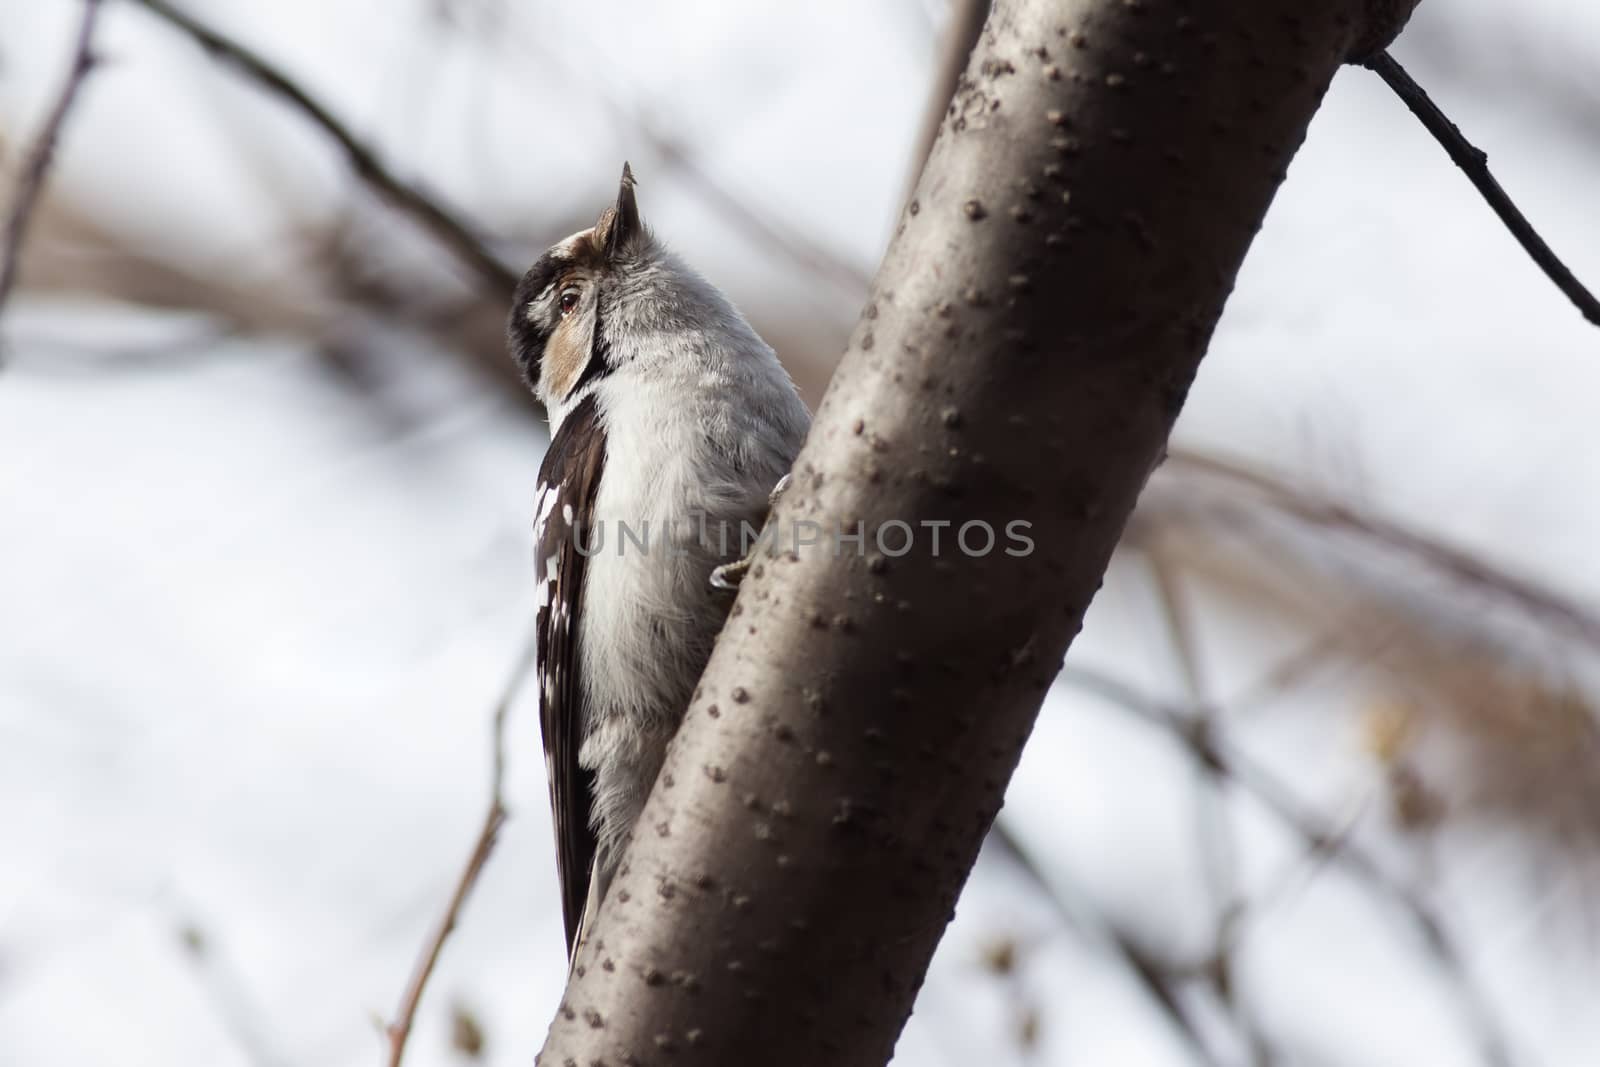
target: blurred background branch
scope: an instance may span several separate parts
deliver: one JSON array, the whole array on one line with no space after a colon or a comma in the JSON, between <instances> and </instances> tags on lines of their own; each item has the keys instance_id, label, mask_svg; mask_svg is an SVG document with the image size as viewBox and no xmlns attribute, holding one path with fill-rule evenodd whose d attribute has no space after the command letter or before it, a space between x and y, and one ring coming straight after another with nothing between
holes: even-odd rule
<instances>
[{"instance_id":1,"label":"blurred background branch","mask_svg":"<svg viewBox=\"0 0 1600 1067\"><path fill-rule=\"evenodd\" d=\"M229 65L267 92L281 99L337 144L354 172L391 206L420 225L476 275L495 301L507 302L519 274L500 261L455 211L442 205L435 196L394 175L380 160L377 153L295 82L251 49L210 29L165 0L133 0L141 6L191 38L220 62Z\"/></svg>"},{"instance_id":2,"label":"blurred background branch","mask_svg":"<svg viewBox=\"0 0 1600 1067\"><path fill-rule=\"evenodd\" d=\"M496 705L491 724L492 748L490 799L483 823L442 917L423 947L394 1018L385 1028L389 1046L388 1067L400 1067L418 1011L445 944L461 919L465 906L493 851L500 831L509 814L505 803L506 725L510 711L535 666L536 640L530 635Z\"/></svg>"},{"instance_id":3,"label":"blurred background branch","mask_svg":"<svg viewBox=\"0 0 1600 1067\"><path fill-rule=\"evenodd\" d=\"M0 313L2 313L15 285L22 246L63 128L81 89L94 65L93 45L95 28L102 0L83 0L83 11L69 66L54 104L28 152L21 174L12 190L3 233L0 237Z\"/></svg>"},{"instance_id":4,"label":"blurred background branch","mask_svg":"<svg viewBox=\"0 0 1600 1067\"><path fill-rule=\"evenodd\" d=\"M924 114L912 152L905 196L909 199L949 110L959 82L965 71L970 56L979 39L990 10L990 0L953 0L941 37L939 51Z\"/></svg>"}]
</instances>

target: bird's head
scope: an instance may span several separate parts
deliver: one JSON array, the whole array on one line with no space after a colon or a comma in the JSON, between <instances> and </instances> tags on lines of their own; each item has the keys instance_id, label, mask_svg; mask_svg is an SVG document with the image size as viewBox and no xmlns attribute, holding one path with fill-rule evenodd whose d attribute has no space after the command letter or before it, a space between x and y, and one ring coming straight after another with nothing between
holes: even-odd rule
<instances>
[{"instance_id":1,"label":"bird's head","mask_svg":"<svg viewBox=\"0 0 1600 1067\"><path fill-rule=\"evenodd\" d=\"M570 236L547 250L519 282L508 323L509 348L537 397L553 411L559 410L588 382L610 371L606 317L639 288L640 275L647 272L657 246L640 219L631 168L625 163L616 202L604 210L594 226Z\"/></svg>"}]
</instances>

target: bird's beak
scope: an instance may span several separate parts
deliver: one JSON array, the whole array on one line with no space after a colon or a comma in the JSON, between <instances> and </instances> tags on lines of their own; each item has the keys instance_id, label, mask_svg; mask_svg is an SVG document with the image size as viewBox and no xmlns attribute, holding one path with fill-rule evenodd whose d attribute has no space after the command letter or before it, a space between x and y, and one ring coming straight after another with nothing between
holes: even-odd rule
<instances>
[{"instance_id":1,"label":"bird's beak","mask_svg":"<svg viewBox=\"0 0 1600 1067\"><path fill-rule=\"evenodd\" d=\"M597 226L597 235L608 259L614 258L631 244L643 231L634 191L635 181L630 164L624 163L616 205L604 212Z\"/></svg>"}]
</instances>

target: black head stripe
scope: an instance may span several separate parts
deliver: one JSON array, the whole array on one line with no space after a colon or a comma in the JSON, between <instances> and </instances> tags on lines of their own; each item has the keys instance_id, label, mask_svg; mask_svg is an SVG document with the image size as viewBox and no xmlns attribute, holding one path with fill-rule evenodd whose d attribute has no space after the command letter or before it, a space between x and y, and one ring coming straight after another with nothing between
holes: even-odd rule
<instances>
[{"instance_id":1,"label":"black head stripe","mask_svg":"<svg viewBox=\"0 0 1600 1067\"><path fill-rule=\"evenodd\" d=\"M605 325L606 305L602 296L597 295L597 302L590 354L582 372L568 395L577 395L578 391L588 384L610 373L613 368L611 361L611 348Z\"/></svg>"},{"instance_id":2,"label":"black head stripe","mask_svg":"<svg viewBox=\"0 0 1600 1067\"><path fill-rule=\"evenodd\" d=\"M529 314L530 305L554 283L561 271L571 265L571 260L553 252L546 252L524 276L518 285L513 299L507 325L509 347L530 385L536 385L539 375L539 362L554 325L533 320Z\"/></svg>"},{"instance_id":3,"label":"black head stripe","mask_svg":"<svg viewBox=\"0 0 1600 1067\"><path fill-rule=\"evenodd\" d=\"M518 288L518 297L524 305L533 301L552 285L562 271L573 264L573 260L567 256L552 250L545 253L527 272Z\"/></svg>"}]
</instances>

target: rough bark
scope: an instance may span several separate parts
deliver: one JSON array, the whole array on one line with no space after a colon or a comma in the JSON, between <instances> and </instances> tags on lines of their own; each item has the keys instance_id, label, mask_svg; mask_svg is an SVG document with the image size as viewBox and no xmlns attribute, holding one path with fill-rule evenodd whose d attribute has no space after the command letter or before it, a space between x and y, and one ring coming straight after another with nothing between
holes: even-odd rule
<instances>
[{"instance_id":1,"label":"rough bark","mask_svg":"<svg viewBox=\"0 0 1600 1067\"><path fill-rule=\"evenodd\" d=\"M1389 37L1412 5L1368 0L998 0L775 518L785 537L799 520L850 530L865 523L867 552L815 547L758 565L748 577L562 1002L541 1058L544 1064L880 1065L887 1061L1067 644L1075 634L1146 475L1159 457L1249 243L1335 70L1355 49ZM888 521L949 520L936 555L925 528L904 557L878 551L874 533ZM987 521L1002 538L995 552L971 559L955 543L959 527ZM1003 552L1006 523L1027 520L1036 551L1019 558Z\"/></svg>"}]
</instances>

